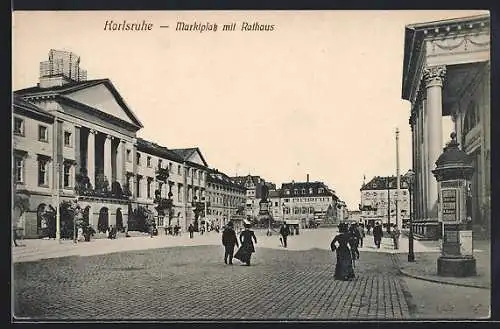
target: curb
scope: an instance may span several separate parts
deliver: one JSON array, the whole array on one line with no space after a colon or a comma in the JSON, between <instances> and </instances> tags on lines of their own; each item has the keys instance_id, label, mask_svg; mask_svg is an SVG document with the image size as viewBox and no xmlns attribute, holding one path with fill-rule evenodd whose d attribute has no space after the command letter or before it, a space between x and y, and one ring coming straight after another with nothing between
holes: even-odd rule
<instances>
[{"instance_id":1,"label":"curb","mask_svg":"<svg viewBox=\"0 0 500 329\"><path fill-rule=\"evenodd\" d=\"M404 276L412 278L430 282L444 284L463 287L482 289L487 290L491 290L491 288L480 285L467 284L463 283L456 283L434 279L423 276L412 274L401 269L399 259L393 254L391 254L395 263L397 264L399 273Z\"/></svg>"}]
</instances>

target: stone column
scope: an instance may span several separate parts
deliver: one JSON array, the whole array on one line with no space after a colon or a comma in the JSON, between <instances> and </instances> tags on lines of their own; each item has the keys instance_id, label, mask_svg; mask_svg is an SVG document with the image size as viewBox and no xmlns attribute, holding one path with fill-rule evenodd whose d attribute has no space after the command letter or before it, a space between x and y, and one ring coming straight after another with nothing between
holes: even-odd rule
<instances>
[{"instance_id":1,"label":"stone column","mask_svg":"<svg viewBox=\"0 0 500 329\"><path fill-rule=\"evenodd\" d=\"M87 174L91 183L93 188L95 188L95 137L96 131L90 128L87 140L88 141L87 148Z\"/></svg>"},{"instance_id":2,"label":"stone column","mask_svg":"<svg viewBox=\"0 0 500 329\"><path fill-rule=\"evenodd\" d=\"M75 168L75 174L76 174L80 173L81 167L81 155L80 142L81 128L79 125L75 125L75 136L74 141L75 159L76 163Z\"/></svg>"},{"instance_id":3,"label":"stone column","mask_svg":"<svg viewBox=\"0 0 500 329\"><path fill-rule=\"evenodd\" d=\"M421 144L421 167L422 171L421 176L421 188L422 220L427 220L427 190L428 182L427 180L429 176L428 160L427 152L428 152L427 127L426 123L427 119L426 94L425 96L425 92L422 96L421 111L422 115L421 122L421 135L422 139Z\"/></svg>"},{"instance_id":4,"label":"stone column","mask_svg":"<svg viewBox=\"0 0 500 329\"><path fill-rule=\"evenodd\" d=\"M112 164L111 153L112 151L111 146L112 136L110 135L106 135L104 143L104 174L109 183L110 187L111 186L112 180Z\"/></svg>"},{"instance_id":5,"label":"stone column","mask_svg":"<svg viewBox=\"0 0 500 329\"><path fill-rule=\"evenodd\" d=\"M115 170L116 176L116 181L120 183L121 187L122 186L124 185L123 178L124 165L123 158L123 150L124 144L122 140L118 140L116 155L116 166Z\"/></svg>"},{"instance_id":6,"label":"stone column","mask_svg":"<svg viewBox=\"0 0 500 329\"><path fill-rule=\"evenodd\" d=\"M428 163L427 211L427 216L430 220L437 221L438 215L437 211L438 193L438 185L431 172L435 167L435 162L441 154L443 150L442 131L442 93L443 83L446 72L446 66L434 66L424 68L424 75L426 86L426 92L427 96L426 105L426 112L427 120L426 124L427 130L428 152Z\"/></svg>"}]
</instances>

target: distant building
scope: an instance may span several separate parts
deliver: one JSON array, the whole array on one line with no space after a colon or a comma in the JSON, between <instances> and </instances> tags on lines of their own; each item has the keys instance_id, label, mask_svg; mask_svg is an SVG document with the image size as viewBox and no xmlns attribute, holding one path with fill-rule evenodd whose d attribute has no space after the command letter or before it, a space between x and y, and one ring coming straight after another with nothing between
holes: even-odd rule
<instances>
[{"instance_id":1,"label":"distant building","mask_svg":"<svg viewBox=\"0 0 500 329\"><path fill-rule=\"evenodd\" d=\"M276 189L275 184L266 181L259 176L253 175L249 175L245 176L241 176L231 177L231 180L240 185L246 188L246 193L245 216L248 216L254 219L256 219L259 213L260 208L259 203L262 199L265 191L271 191Z\"/></svg>"},{"instance_id":2,"label":"distant building","mask_svg":"<svg viewBox=\"0 0 500 329\"><path fill-rule=\"evenodd\" d=\"M227 224L230 219L237 225L242 223L240 223L244 215L246 196L246 188L243 186L234 182L230 177L216 169L210 169L207 180L207 190L209 206L207 217L209 221L219 225L221 227Z\"/></svg>"},{"instance_id":3,"label":"distant building","mask_svg":"<svg viewBox=\"0 0 500 329\"><path fill-rule=\"evenodd\" d=\"M396 224L396 200L399 199L399 206L400 218L404 223L409 219L409 194L408 183L405 177L401 175L400 182L400 195L397 199L397 176L386 177L376 176L367 183L362 186L360 190L361 196L361 202L360 207L361 215L361 219L365 224L372 225L377 221L387 225L388 221L392 224Z\"/></svg>"},{"instance_id":4,"label":"distant building","mask_svg":"<svg viewBox=\"0 0 500 329\"><path fill-rule=\"evenodd\" d=\"M355 222L360 223L358 222L363 222L361 218L361 210L350 210L349 213L349 221Z\"/></svg>"},{"instance_id":5,"label":"distant building","mask_svg":"<svg viewBox=\"0 0 500 329\"><path fill-rule=\"evenodd\" d=\"M273 211L282 215L277 217L291 225L305 227L311 221L327 224L331 224L336 223L343 218L343 210L342 201L330 190L326 184L317 181L311 182L308 181L304 182L297 182L283 183L279 192L279 201L274 197Z\"/></svg>"}]
</instances>

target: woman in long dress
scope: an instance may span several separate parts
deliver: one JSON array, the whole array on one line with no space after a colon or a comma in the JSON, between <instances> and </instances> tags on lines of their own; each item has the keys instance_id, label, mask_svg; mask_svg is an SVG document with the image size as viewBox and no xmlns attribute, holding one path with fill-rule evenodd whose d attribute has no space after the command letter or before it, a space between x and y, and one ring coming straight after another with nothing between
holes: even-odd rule
<instances>
[{"instance_id":1,"label":"woman in long dress","mask_svg":"<svg viewBox=\"0 0 500 329\"><path fill-rule=\"evenodd\" d=\"M331 242L331 250L336 252L337 259L335 268L335 272L334 276L336 280L351 280L355 278L354 272L352 256L351 249L352 248L347 224L339 224L339 232Z\"/></svg>"},{"instance_id":2,"label":"woman in long dress","mask_svg":"<svg viewBox=\"0 0 500 329\"><path fill-rule=\"evenodd\" d=\"M244 224L245 229L240 233L240 237L241 246L234 256L237 259L244 263L248 266L250 266L251 256L255 251L254 242L257 243L256 237L254 233L250 228L251 224Z\"/></svg>"}]
</instances>

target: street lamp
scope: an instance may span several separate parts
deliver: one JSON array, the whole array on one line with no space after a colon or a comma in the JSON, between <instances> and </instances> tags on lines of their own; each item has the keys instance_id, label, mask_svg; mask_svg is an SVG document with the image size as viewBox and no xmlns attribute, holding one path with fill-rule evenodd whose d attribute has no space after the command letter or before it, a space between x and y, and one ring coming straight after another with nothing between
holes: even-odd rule
<instances>
[{"instance_id":1,"label":"street lamp","mask_svg":"<svg viewBox=\"0 0 500 329\"><path fill-rule=\"evenodd\" d=\"M408 182L409 188L409 199L410 207L409 205L410 214L409 221L410 225L409 234L409 242L408 261L411 262L415 262L414 247L413 226L413 208L412 197L414 173L411 169L405 174L405 176Z\"/></svg>"}]
</instances>

